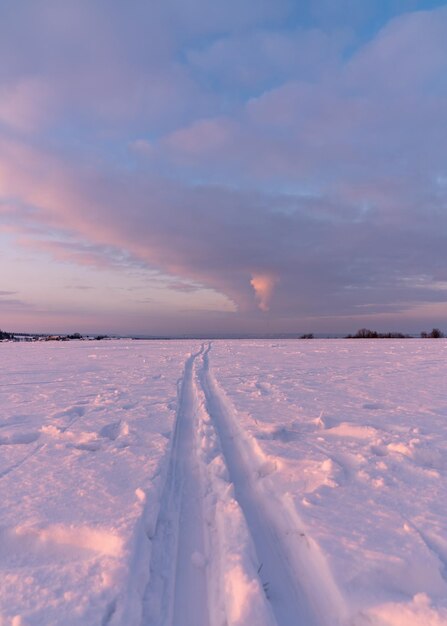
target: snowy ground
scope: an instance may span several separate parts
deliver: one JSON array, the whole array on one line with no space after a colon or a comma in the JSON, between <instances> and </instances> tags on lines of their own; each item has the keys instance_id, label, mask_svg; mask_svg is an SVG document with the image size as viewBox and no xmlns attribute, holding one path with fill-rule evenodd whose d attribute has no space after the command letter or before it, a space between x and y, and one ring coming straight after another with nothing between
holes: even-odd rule
<instances>
[{"instance_id":1,"label":"snowy ground","mask_svg":"<svg viewBox=\"0 0 447 626\"><path fill-rule=\"evenodd\" d=\"M61 344L1 344L0 423L0 626L131 626L439 626L447 624L447 398L445 389L447 342L428 340L380 341L316 340L312 341L156 342L73 342Z\"/></svg>"}]
</instances>

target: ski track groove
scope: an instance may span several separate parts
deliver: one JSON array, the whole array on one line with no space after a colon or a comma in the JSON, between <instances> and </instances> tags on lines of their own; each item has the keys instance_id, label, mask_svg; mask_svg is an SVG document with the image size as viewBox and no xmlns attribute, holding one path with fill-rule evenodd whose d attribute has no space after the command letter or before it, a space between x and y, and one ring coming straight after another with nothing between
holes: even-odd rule
<instances>
[{"instance_id":1,"label":"ski track groove","mask_svg":"<svg viewBox=\"0 0 447 626\"><path fill-rule=\"evenodd\" d=\"M192 558L194 554L203 556L206 544L202 506L202 496L194 430L196 414L198 408L193 379L194 363L204 350L204 344L199 352L190 356L185 364L184 373L180 382L178 406L166 483L164 489L152 544L150 575L143 602L143 626L209 626L208 594L205 569L194 563Z\"/></svg>"}]
</instances>

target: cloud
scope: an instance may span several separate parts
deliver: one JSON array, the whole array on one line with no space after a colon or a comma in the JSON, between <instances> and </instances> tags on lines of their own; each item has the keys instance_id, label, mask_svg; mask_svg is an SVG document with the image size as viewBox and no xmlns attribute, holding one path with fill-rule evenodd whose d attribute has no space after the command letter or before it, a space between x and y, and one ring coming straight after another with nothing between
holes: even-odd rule
<instances>
[{"instance_id":1,"label":"cloud","mask_svg":"<svg viewBox=\"0 0 447 626\"><path fill-rule=\"evenodd\" d=\"M276 277L270 274L259 274L255 273L250 282L255 292L259 305L260 310L267 312L270 307L270 303L275 285L277 281Z\"/></svg>"},{"instance_id":2,"label":"cloud","mask_svg":"<svg viewBox=\"0 0 447 626\"><path fill-rule=\"evenodd\" d=\"M337 66L346 41L340 33L328 34L316 27L308 30L298 29L291 31L254 31L216 40L205 48L188 50L188 62L201 80L212 80L222 89L230 93L236 88L260 93L279 84L294 79L313 80Z\"/></svg>"},{"instance_id":3,"label":"cloud","mask_svg":"<svg viewBox=\"0 0 447 626\"><path fill-rule=\"evenodd\" d=\"M25 312L33 309L32 305L20 299L12 298L7 298L0 295L0 310L6 313L21 312Z\"/></svg>"},{"instance_id":4,"label":"cloud","mask_svg":"<svg viewBox=\"0 0 447 626\"><path fill-rule=\"evenodd\" d=\"M220 292L237 305L237 319L254 319L261 309L279 321L308 316L344 316L406 310L423 302L441 303L446 294L437 287L445 272L447 125L447 9L422 11L396 16L377 33L348 52L351 39L332 26L340 18L327 11L325 24L314 3L307 5L311 26L281 26L291 8L286 3L248 2L220 6L214 16L205 0L183 3L161 3L124 11L117 1L106 4L110 20L104 21L105 3L78 2L65 11L58 2L39 0L32 9L22 2L14 11L3 7L0 55L7 60L0 71L0 122L0 213L8 228L17 230L20 244L57 260L87 266L135 266L171 274L171 290L181 293L205 287ZM15 37L20 30L24 44L18 48Z\"/></svg>"},{"instance_id":5,"label":"cloud","mask_svg":"<svg viewBox=\"0 0 447 626\"><path fill-rule=\"evenodd\" d=\"M118 127L130 131L144 130L157 134L192 119L197 113L207 114L216 103L216 98L209 89L199 89L182 59L186 49L197 40L232 34L283 18L288 12L288 2L284 0L275 2L246 0L211 5L205 0L190 0L186 3L175 0L125 5L119 0L101 0L95 3L80 0L61 3L56 0L40 0L30 3L19 0L13 5L3 5L0 9L0 57L3 61L0 76L1 95L0 122L25 130L31 130L37 123L51 116L55 125L82 130L107 127L108 132L115 133Z\"/></svg>"},{"instance_id":6,"label":"cloud","mask_svg":"<svg viewBox=\"0 0 447 626\"><path fill-rule=\"evenodd\" d=\"M53 240L36 238L29 237L18 237L17 242L24 247L45 254L55 260L62 263L70 263L93 268L104 269L114 267L122 267L138 265L137 260L125 252L112 246L107 246L88 243L85 241L74 241L69 239Z\"/></svg>"},{"instance_id":7,"label":"cloud","mask_svg":"<svg viewBox=\"0 0 447 626\"><path fill-rule=\"evenodd\" d=\"M0 85L0 124L4 124L20 131L31 131L40 127L47 122L51 112L51 103L52 97L50 91L43 81L35 78L30 78L24 77L12 82Z\"/></svg>"},{"instance_id":8,"label":"cloud","mask_svg":"<svg viewBox=\"0 0 447 626\"><path fill-rule=\"evenodd\" d=\"M200 288L200 286L180 281L175 281L171 283L169 283L169 289L170 289L183 293L192 293L197 292ZM162 287L165 288L165 286Z\"/></svg>"}]
</instances>

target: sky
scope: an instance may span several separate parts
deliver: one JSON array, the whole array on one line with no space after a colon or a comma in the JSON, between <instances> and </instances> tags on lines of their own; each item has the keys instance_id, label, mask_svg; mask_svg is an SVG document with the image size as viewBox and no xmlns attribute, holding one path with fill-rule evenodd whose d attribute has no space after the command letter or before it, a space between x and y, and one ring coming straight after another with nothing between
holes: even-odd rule
<instances>
[{"instance_id":1,"label":"sky","mask_svg":"<svg viewBox=\"0 0 447 626\"><path fill-rule=\"evenodd\" d=\"M146 334L352 332L362 327L417 332L437 326L447 330L447 3L425 0L150 0L18 0L0 3L0 328L11 331Z\"/></svg>"}]
</instances>

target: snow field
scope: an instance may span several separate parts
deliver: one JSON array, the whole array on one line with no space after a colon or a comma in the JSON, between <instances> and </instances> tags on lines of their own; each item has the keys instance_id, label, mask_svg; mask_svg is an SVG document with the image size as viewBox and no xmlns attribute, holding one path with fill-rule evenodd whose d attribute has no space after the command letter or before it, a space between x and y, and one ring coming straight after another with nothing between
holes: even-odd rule
<instances>
[{"instance_id":1,"label":"snow field","mask_svg":"<svg viewBox=\"0 0 447 626\"><path fill-rule=\"evenodd\" d=\"M3 410L0 422L0 577L0 625L48 624L128 626L435 626L447 625L447 403L444 389L446 341L317 341L311 342L126 342L1 345L8 365L0 389Z\"/></svg>"}]
</instances>

